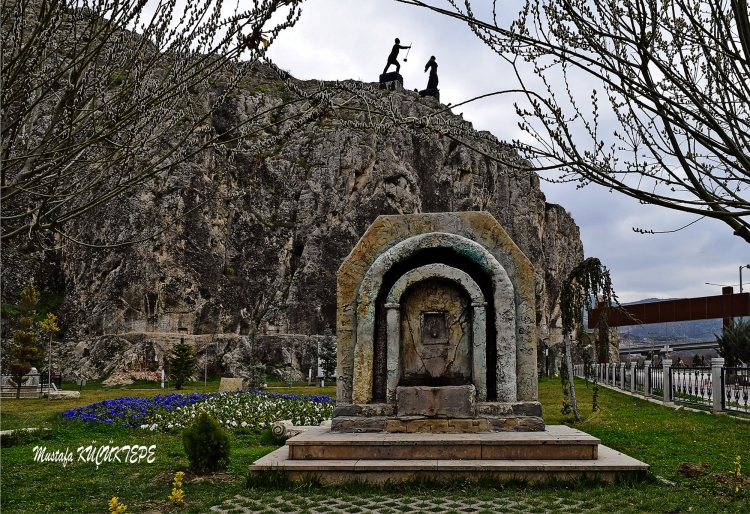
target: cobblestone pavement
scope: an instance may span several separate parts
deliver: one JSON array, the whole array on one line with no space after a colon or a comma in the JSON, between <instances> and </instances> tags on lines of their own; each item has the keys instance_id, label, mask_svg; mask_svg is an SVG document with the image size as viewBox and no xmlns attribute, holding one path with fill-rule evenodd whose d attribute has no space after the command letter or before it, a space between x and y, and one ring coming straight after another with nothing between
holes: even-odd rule
<instances>
[{"instance_id":1,"label":"cobblestone pavement","mask_svg":"<svg viewBox=\"0 0 750 514\"><path fill-rule=\"evenodd\" d=\"M394 497L377 495L364 497L354 495L341 497L328 497L320 495L307 496L296 493L284 493L283 495L271 494L258 498L237 496L211 508L211 512L231 514L255 513L262 514L329 514L333 513L386 514L428 513L432 514L451 513L475 513L479 514L567 512L583 513L600 512L600 507L592 502L575 501L571 503L560 498L537 499L533 498L514 499L506 497L500 497L488 500L437 498Z\"/></svg>"}]
</instances>

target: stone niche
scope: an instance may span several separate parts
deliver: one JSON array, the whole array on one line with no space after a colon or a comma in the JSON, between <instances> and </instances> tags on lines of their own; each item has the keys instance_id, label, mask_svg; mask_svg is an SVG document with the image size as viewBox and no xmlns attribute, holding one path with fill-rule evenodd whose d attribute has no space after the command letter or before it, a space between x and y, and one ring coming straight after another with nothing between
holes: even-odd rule
<instances>
[{"instance_id":1,"label":"stone niche","mask_svg":"<svg viewBox=\"0 0 750 514\"><path fill-rule=\"evenodd\" d=\"M338 345L337 402L332 425L333 432L437 432L532 431L544 430L537 394L535 302L532 265L489 212L461 212L377 217L338 270L337 341Z\"/></svg>"}]
</instances>

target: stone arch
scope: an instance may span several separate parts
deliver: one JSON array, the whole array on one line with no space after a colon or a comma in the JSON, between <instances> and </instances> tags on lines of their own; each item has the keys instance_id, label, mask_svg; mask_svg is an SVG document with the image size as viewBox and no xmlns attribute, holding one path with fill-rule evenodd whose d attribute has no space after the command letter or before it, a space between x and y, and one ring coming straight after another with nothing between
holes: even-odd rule
<instances>
[{"instance_id":1,"label":"stone arch","mask_svg":"<svg viewBox=\"0 0 750 514\"><path fill-rule=\"evenodd\" d=\"M465 272L445 264L435 263L416 268L402 275L392 287L387 297L385 307L387 311L386 319L387 325L387 374L386 397L388 403L396 403L396 390L400 377L400 354L401 334L400 325L401 297L410 286L431 279L442 279L459 285L470 297L472 310L472 381L476 389L476 401L485 401L487 397L486 380L486 303L483 293L475 281Z\"/></svg>"},{"instance_id":2,"label":"stone arch","mask_svg":"<svg viewBox=\"0 0 750 514\"><path fill-rule=\"evenodd\" d=\"M412 285L418 282L432 278L439 278L451 281L456 283L462 287L470 297L472 302L484 302L485 300L480 288L472 278L465 272L453 267L443 264L437 263L423 266L412 270L401 276L391 289L386 300L387 303L400 303L400 299L405 290Z\"/></svg>"},{"instance_id":3,"label":"stone arch","mask_svg":"<svg viewBox=\"0 0 750 514\"><path fill-rule=\"evenodd\" d=\"M356 339L354 350L354 365L352 399L357 404L366 404L372 401L373 347L375 327L375 302L385 274L394 265L423 250L438 248L448 249L470 260L492 278L496 315L495 320L497 357L497 402L515 402L517 398L516 369L516 320L514 288L505 269L485 247L460 235L443 232L430 232L413 236L396 244L377 257L367 271L361 283L357 297L357 316Z\"/></svg>"}]
</instances>

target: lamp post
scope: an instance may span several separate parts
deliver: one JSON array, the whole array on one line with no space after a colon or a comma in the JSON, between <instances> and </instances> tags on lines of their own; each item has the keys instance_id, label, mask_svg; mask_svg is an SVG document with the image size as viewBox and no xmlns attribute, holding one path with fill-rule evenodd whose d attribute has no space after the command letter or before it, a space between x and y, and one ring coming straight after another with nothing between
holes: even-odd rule
<instances>
[{"instance_id":1,"label":"lamp post","mask_svg":"<svg viewBox=\"0 0 750 514\"><path fill-rule=\"evenodd\" d=\"M47 398L49 402L51 399L52 382L51 381L51 347L52 335L50 332L49 336L48 347L48 382L47 387L48 385L48 393Z\"/></svg>"},{"instance_id":2,"label":"lamp post","mask_svg":"<svg viewBox=\"0 0 750 514\"><path fill-rule=\"evenodd\" d=\"M742 272L743 268L749 268L750 270L750 264L746 264L748 265L739 266L739 281L740 293L744 292L743 291L743 287Z\"/></svg>"}]
</instances>

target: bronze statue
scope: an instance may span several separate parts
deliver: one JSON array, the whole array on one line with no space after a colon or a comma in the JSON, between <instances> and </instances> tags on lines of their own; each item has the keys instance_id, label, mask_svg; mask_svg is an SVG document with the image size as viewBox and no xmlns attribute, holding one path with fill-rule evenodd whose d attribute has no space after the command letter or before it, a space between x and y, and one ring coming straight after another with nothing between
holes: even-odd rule
<instances>
[{"instance_id":1,"label":"bronze statue","mask_svg":"<svg viewBox=\"0 0 750 514\"><path fill-rule=\"evenodd\" d=\"M396 37L395 43L390 54L385 68L384 69L383 74L385 74L391 64L396 65L396 73L398 73L400 69L400 65L397 59L398 54L400 49L410 49L412 46L400 46L400 40Z\"/></svg>"},{"instance_id":2,"label":"bronze statue","mask_svg":"<svg viewBox=\"0 0 750 514\"><path fill-rule=\"evenodd\" d=\"M435 59L435 56L431 56L430 60L429 60L425 66L425 73L430 68L430 72L426 89L428 90L437 88L439 80L438 81L437 70L438 66Z\"/></svg>"},{"instance_id":3,"label":"bronze statue","mask_svg":"<svg viewBox=\"0 0 750 514\"><path fill-rule=\"evenodd\" d=\"M435 56L432 56L425 66L425 73L429 68L430 72L426 89L419 92L420 97L431 96L440 101L440 96L438 87L438 81L437 70L438 66L435 59Z\"/></svg>"}]
</instances>

